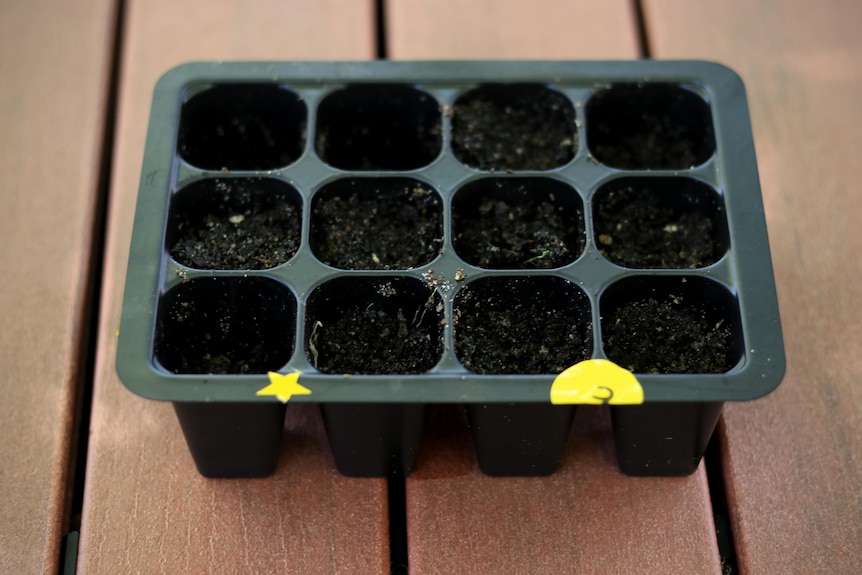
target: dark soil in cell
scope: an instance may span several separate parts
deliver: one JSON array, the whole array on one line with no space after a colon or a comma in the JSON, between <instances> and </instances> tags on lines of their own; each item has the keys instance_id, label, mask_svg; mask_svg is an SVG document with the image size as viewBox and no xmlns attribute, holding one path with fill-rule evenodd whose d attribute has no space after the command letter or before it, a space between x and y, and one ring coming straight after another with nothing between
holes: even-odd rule
<instances>
[{"instance_id":1,"label":"dark soil in cell","mask_svg":"<svg viewBox=\"0 0 862 575\"><path fill-rule=\"evenodd\" d=\"M637 131L617 137L616 141L597 145L593 149L594 156L605 164L622 169L686 169L703 163L700 141L683 126L673 121L670 117L662 115L644 114L639 123ZM600 132L610 130L600 124L597 128Z\"/></svg>"},{"instance_id":2,"label":"dark soil in cell","mask_svg":"<svg viewBox=\"0 0 862 575\"><path fill-rule=\"evenodd\" d=\"M538 290L518 290L518 281L499 290L477 289L474 293L469 286L459 293L455 316L455 347L458 358L467 369L480 374L549 374L561 372L572 365L590 357L592 353L592 330L586 298L581 292L563 293L552 289L543 298Z\"/></svg>"},{"instance_id":3,"label":"dark soil in cell","mask_svg":"<svg viewBox=\"0 0 862 575\"><path fill-rule=\"evenodd\" d=\"M574 364L589 358L591 351L585 326L573 325L568 316L533 305L523 305L508 309L488 309L480 317L463 318L459 320L459 336L456 343L459 359L469 370L482 374L542 374L559 373Z\"/></svg>"},{"instance_id":4,"label":"dark soil in cell","mask_svg":"<svg viewBox=\"0 0 862 575\"><path fill-rule=\"evenodd\" d=\"M306 105L296 94L273 85L255 84L219 85L194 96L184 104L181 117L178 146L181 156L191 164L207 170L266 170L288 165L300 157L303 151L306 134Z\"/></svg>"},{"instance_id":5,"label":"dark soil in cell","mask_svg":"<svg viewBox=\"0 0 862 575\"><path fill-rule=\"evenodd\" d=\"M664 300L649 298L624 304L603 320L603 336L605 352L610 360L635 373L650 374L685 373L725 373L732 367L730 363L731 329L724 321L711 321L701 309L686 304L682 296L671 296Z\"/></svg>"},{"instance_id":6,"label":"dark soil in cell","mask_svg":"<svg viewBox=\"0 0 862 575\"><path fill-rule=\"evenodd\" d=\"M177 238L170 252L172 257L182 264L193 268L204 269L245 269L254 270L270 268L284 263L296 254L300 244L300 210L290 202L284 201L269 205L262 205L250 198L230 206L222 205L205 214L188 214L188 218L176 223Z\"/></svg>"},{"instance_id":7,"label":"dark soil in cell","mask_svg":"<svg viewBox=\"0 0 862 575\"><path fill-rule=\"evenodd\" d=\"M155 355L164 367L174 373L201 374L226 374L265 373L270 370L276 370L290 358L294 343L294 332L292 325L296 319L296 306L292 296L286 287L271 280L254 277L238 278L200 278L178 285L162 297L156 330Z\"/></svg>"},{"instance_id":8,"label":"dark soil in cell","mask_svg":"<svg viewBox=\"0 0 862 575\"><path fill-rule=\"evenodd\" d=\"M318 324L314 327L309 342L310 355L317 368L325 373L368 374L419 374L430 370L439 360L441 352L439 340L432 337L427 328L423 326L424 313L435 313L422 308L414 309L381 310L371 305L365 307L356 307L349 310L332 323Z\"/></svg>"},{"instance_id":9,"label":"dark soil in cell","mask_svg":"<svg viewBox=\"0 0 862 575\"><path fill-rule=\"evenodd\" d=\"M454 214L456 228L455 249L464 260L476 266L493 269L547 269L569 264L577 258L583 250L583 239L574 223L566 220L558 207L548 200L509 202L501 199L487 198L482 200L474 217L464 217Z\"/></svg>"},{"instance_id":10,"label":"dark soil in cell","mask_svg":"<svg viewBox=\"0 0 862 575\"><path fill-rule=\"evenodd\" d=\"M675 269L698 268L713 264L723 255L725 248L717 239L717 231L711 216L699 210L684 210L660 201L658 195L649 190L637 190L626 188L606 193L600 201L594 202L594 217L595 235L598 248L607 259L622 266L633 268L652 268Z\"/></svg>"},{"instance_id":11,"label":"dark soil in cell","mask_svg":"<svg viewBox=\"0 0 862 575\"><path fill-rule=\"evenodd\" d=\"M312 223L312 248L316 256L325 263L334 267L353 270L406 269L422 266L431 262L440 252L443 238L442 219L442 205L437 193L417 182L410 182L388 189L364 188L355 192L322 198L315 204Z\"/></svg>"},{"instance_id":12,"label":"dark soil in cell","mask_svg":"<svg viewBox=\"0 0 862 575\"><path fill-rule=\"evenodd\" d=\"M677 84L620 84L598 93L587 104L586 115L588 146L595 159L607 165L622 169L687 169L706 162L714 152L715 143L709 106L700 96Z\"/></svg>"},{"instance_id":13,"label":"dark soil in cell","mask_svg":"<svg viewBox=\"0 0 862 575\"><path fill-rule=\"evenodd\" d=\"M407 85L391 84L358 84L336 91L325 98L318 109L315 148L321 159L331 165L344 170L411 170L421 168L433 162L440 153L442 145L440 108L438 102L429 94Z\"/></svg>"},{"instance_id":14,"label":"dark soil in cell","mask_svg":"<svg viewBox=\"0 0 862 575\"><path fill-rule=\"evenodd\" d=\"M208 374L218 375L233 374L262 373L266 371L266 359L263 353L257 353L255 357L250 358L244 357L235 357L228 351L222 354L204 353L201 357L185 358L181 362L175 373Z\"/></svg>"},{"instance_id":15,"label":"dark soil in cell","mask_svg":"<svg viewBox=\"0 0 862 575\"><path fill-rule=\"evenodd\" d=\"M524 85L509 86L501 85L488 85L469 92L454 103L452 114L452 151L462 163L478 169L496 171L523 170L548 170L562 166L574 157L577 146L574 111L570 102L561 94L542 86Z\"/></svg>"}]
</instances>

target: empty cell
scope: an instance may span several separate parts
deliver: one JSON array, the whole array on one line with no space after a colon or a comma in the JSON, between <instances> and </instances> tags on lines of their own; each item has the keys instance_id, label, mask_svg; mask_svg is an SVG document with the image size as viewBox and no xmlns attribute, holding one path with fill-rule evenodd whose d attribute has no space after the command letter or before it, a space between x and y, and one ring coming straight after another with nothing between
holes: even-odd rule
<instances>
[{"instance_id":1,"label":"empty cell","mask_svg":"<svg viewBox=\"0 0 862 575\"><path fill-rule=\"evenodd\" d=\"M715 263L726 253L729 243L725 212L721 196L707 184L690 178L623 178L610 181L597 191L592 200L594 235L595 243L603 255L613 263L630 268L687 269L704 267Z\"/></svg>"},{"instance_id":2,"label":"empty cell","mask_svg":"<svg viewBox=\"0 0 862 575\"><path fill-rule=\"evenodd\" d=\"M280 369L292 355L295 341L296 303L294 296L286 286L270 279L249 277L245 278L200 278L178 285L163 295L158 307L155 340L155 357L161 365L170 372L182 374L260 374Z\"/></svg>"},{"instance_id":3,"label":"empty cell","mask_svg":"<svg viewBox=\"0 0 862 575\"><path fill-rule=\"evenodd\" d=\"M196 181L178 192L171 202L166 239L166 246L172 257L181 264L198 269L267 269L283 264L295 255L300 246L302 200L295 188L283 181L269 178L214 178Z\"/></svg>"},{"instance_id":4,"label":"empty cell","mask_svg":"<svg viewBox=\"0 0 862 575\"><path fill-rule=\"evenodd\" d=\"M559 167L573 159L577 150L577 139L574 107L568 98L547 86L538 84L485 84L460 96L453 105L451 143L453 152L459 161L475 169L496 171L517 170L547 170Z\"/></svg>"},{"instance_id":5,"label":"empty cell","mask_svg":"<svg viewBox=\"0 0 862 575\"><path fill-rule=\"evenodd\" d=\"M590 357L592 353L592 327L590 301L584 291L573 283L560 277L543 276L517 277L483 277L471 282L458 291L454 303L453 322L455 351L459 361L470 371L481 374L554 374Z\"/></svg>"},{"instance_id":6,"label":"empty cell","mask_svg":"<svg viewBox=\"0 0 862 575\"><path fill-rule=\"evenodd\" d=\"M358 84L346 87L327 96L318 107L315 149L322 160L334 167L346 170L411 170L423 167L434 161L440 153L442 146L440 109L437 100L427 93L409 85L391 84Z\"/></svg>"},{"instance_id":7,"label":"empty cell","mask_svg":"<svg viewBox=\"0 0 862 575\"><path fill-rule=\"evenodd\" d=\"M351 276L334 279L318 287L312 292L306 305L305 348L308 359L320 372L343 374L419 374L429 371L440 361L443 349L442 337L443 303L439 294L432 286L416 278Z\"/></svg>"},{"instance_id":8,"label":"empty cell","mask_svg":"<svg viewBox=\"0 0 862 575\"><path fill-rule=\"evenodd\" d=\"M619 281L608 288L600 298L600 311L603 349L608 359L630 371L642 374L719 374L731 370L743 357L744 345L738 304L734 296L717 282L697 276L633 276Z\"/></svg>"},{"instance_id":9,"label":"empty cell","mask_svg":"<svg viewBox=\"0 0 862 575\"><path fill-rule=\"evenodd\" d=\"M189 163L199 168L209 170L269 170L289 165L302 155L305 145L307 122L307 106L295 92L274 85L260 84L224 84L212 87L190 97L182 106L180 121L178 147L181 157Z\"/></svg>"},{"instance_id":10,"label":"empty cell","mask_svg":"<svg viewBox=\"0 0 862 575\"><path fill-rule=\"evenodd\" d=\"M332 181L313 196L310 235L310 245L315 256L323 262L334 267L355 270L414 268L428 264L439 255L443 241L443 226L442 203L439 195L430 185L411 178L351 178Z\"/></svg>"},{"instance_id":11,"label":"empty cell","mask_svg":"<svg viewBox=\"0 0 862 575\"><path fill-rule=\"evenodd\" d=\"M688 169L704 163L713 155L715 144L712 121L709 106L701 96L681 86L661 83L620 84L599 92L589 99L586 109L587 145L593 157L606 165L621 169Z\"/></svg>"},{"instance_id":12,"label":"empty cell","mask_svg":"<svg viewBox=\"0 0 862 575\"><path fill-rule=\"evenodd\" d=\"M585 240L583 212L583 203L574 189L561 181L549 178L485 178L468 183L456 192L452 203L453 233L453 247L462 259L475 266L492 269L528 269L561 267L575 261L583 252Z\"/></svg>"}]
</instances>

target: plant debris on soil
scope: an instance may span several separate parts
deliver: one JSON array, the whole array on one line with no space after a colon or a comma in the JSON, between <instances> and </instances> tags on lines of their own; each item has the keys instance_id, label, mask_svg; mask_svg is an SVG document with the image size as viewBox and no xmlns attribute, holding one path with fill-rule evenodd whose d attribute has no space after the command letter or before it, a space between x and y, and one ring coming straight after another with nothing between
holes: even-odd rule
<instances>
[{"instance_id":1,"label":"plant debris on soil","mask_svg":"<svg viewBox=\"0 0 862 575\"><path fill-rule=\"evenodd\" d=\"M542 86L494 86L480 87L458 99L453 106L452 119L452 149L456 157L465 165L484 170L548 170L564 165L574 157L577 145L574 111L570 103L563 95Z\"/></svg>"},{"instance_id":2,"label":"plant debris on soil","mask_svg":"<svg viewBox=\"0 0 862 575\"><path fill-rule=\"evenodd\" d=\"M325 373L371 374L380 375L424 373L436 365L442 353L442 343L432 336L422 319L422 310L397 309L395 314L371 306L351 308L334 322L319 325L310 341L309 349L311 357L316 360L316 368Z\"/></svg>"},{"instance_id":3,"label":"plant debris on soil","mask_svg":"<svg viewBox=\"0 0 862 575\"><path fill-rule=\"evenodd\" d=\"M300 210L288 201L281 201L269 206L245 197L245 201L240 200L224 204L202 216L190 213L186 219L177 223L177 239L170 251L172 257L182 264L196 269L232 269L255 270L271 268L284 263L295 255L300 245Z\"/></svg>"},{"instance_id":4,"label":"plant debris on soil","mask_svg":"<svg viewBox=\"0 0 862 575\"><path fill-rule=\"evenodd\" d=\"M470 301L463 301L456 312L455 327L455 347L458 358L467 369L480 374L554 374L590 357L592 353L592 330L590 321L573 321L571 309L553 306L551 302L519 301L484 298L478 294L469 294Z\"/></svg>"},{"instance_id":5,"label":"plant debris on soil","mask_svg":"<svg viewBox=\"0 0 862 575\"><path fill-rule=\"evenodd\" d=\"M454 244L456 250L464 260L476 266L493 269L545 269L563 266L575 260L583 250L583 238L577 231L580 225L566 220L558 207L548 200L534 200L512 203L500 199L486 198L480 202L476 216L454 213L456 233Z\"/></svg>"},{"instance_id":6,"label":"plant debris on soil","mask_svg":"<svg viewBox=\"0 0 862 575\"><path fill-rule=\"evenodd\" d=\"M595 203L594 225L598 249L607 259L622 266L636 268L688 269L703 267L715 263L723 255L712 218L701 210L681 210L661 202L659 195L650 190L637 190L626 188L611 192Z\"/></svg>"},{"instance_id":7,"label":"plant debris on soil","mask_svg":"<svg viewBox=\"0 0 862 575\"><path fill-rule=\"evenodd\" d=\"M668 300L661 301L652 297L628 303L615 310L603 323L603 336L605 352L610 360L635 373L650 374L692 373L725 373L731 368L729 351L731 336L730 327L722 321L711 322L700 308L685 304L682 297L670 296Z\"/></svg>"},{"instance_id":8,"label":"plant debris on soil","mask_svg":"<svg viewBox=\"0 0 862 575\"><path fill-rule=\"evenodd\" d=\"M355 192L346 196L335 196L321 200L315 207L312 224L312 248L316 256L326 264L337 268L357 270L392 269L409 269L429 264L439 253L443 244L442 207L437 193L416 183L390 190L378 190L371 196Z\"/></svg>"}]
</instances>

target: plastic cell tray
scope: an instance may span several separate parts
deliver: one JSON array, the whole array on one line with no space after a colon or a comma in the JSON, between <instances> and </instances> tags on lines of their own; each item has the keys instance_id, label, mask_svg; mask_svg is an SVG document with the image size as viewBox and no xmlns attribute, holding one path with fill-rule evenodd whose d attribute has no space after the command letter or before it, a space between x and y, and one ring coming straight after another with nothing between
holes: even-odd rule
<instances>
[{"instance_id":1,"label":"plastic cell tray","mask_svg":"<svg viewBox=\"0 0 862 575\"><path fill-rule=\"evenodd\" d=\"M684 475L695 471L725 402L755 399L775 389L784 374L783 345L749 117L742 81L730 69L708 62L378 62L191 63L169 70L155 88L130 251L116 370L129 390L151 399L172 401L199 472L212 477L264 476L276 468L287 401L319 403L338 470L350 476L377 476L413 470L427 404L460 404L473 432L479 466L489 475L545 475L556 470L578 404L610 404L619 466L632 475ZM715 345L684 340L686 330L664 329L668 321L697 323L721 336L720 359L703 369L670 348ZM509 254L486 215L501 205L527 219L527 253ZM334 325L367 349L330 364L326 340ZM695 261L683 265L642 249L649 237L666 238L671 255L701 249ZM553 368L499 354L522 344L533 357L564 350ZM511 342L511 325L536 327L537 342ZM409 259L386 253L386 233L401 237ZM624 320L631 309L651 309L657 317L631 325ZM384 358L407 356L406 369L390 374ZM543 234L551 217L566 231L550 239ZM468 114L478 105L492 121L477 125ZM372 309L382 324L355 320ZM214 265L206 249L219 243L219 260ZM655 363L642 364L654 344ZM676 236L696 224L695 236ZM344 217L338 206L355 208Z\"/></svg>"}]
</instances>

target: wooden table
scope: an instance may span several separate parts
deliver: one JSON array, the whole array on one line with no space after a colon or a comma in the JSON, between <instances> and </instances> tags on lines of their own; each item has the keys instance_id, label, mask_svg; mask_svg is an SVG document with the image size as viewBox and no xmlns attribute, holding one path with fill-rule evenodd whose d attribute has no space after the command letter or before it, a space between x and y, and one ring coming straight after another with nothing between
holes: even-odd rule
<instances>
[{"instance_id":1,"label":"wooden table","mask_svg":"<svg viewBox=\"0 0 862 575\"><path fill-rule=\"evenodd\" d=\"M0 573L226 573L517 573L682 574L862 573L862 393L855 379L862 374L862 236L857 229L862 207L857 156L862 148L862 3L851 0L765 2L666 0L486 0L292 1L37 0L0 5L0 231L2 268L0 350L0 487L4 512L0 527ZM121 386L113 369L124 275L152 86L165 70L183 61L230 59L368 59L383 56L394 59L524 58L556 59L689 58L717 60L739 71L748 88L788 359L787 378L776 393L755 403L727 405L717 433L714 456L690 478L623 477L615 467L607 412L598 407L580 410L561 472L544 479L490 479L477 472L466 432L447 409L435 410L417 472L404 483L344 478L335 472L316 409L291 404L285 431L293 448L285 451L276 476L259 480L208 480L197 475L170 406L137 398Z\"/></svg>"}]
</instances>

